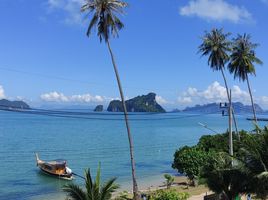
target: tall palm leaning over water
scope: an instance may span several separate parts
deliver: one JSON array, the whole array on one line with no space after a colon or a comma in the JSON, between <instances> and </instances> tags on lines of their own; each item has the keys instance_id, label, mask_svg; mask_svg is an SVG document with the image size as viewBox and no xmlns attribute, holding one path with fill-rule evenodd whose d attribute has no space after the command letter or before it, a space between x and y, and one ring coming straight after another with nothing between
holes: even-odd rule
<instances>
[{"instance_id":1,"label":"tall palm leaning over water","mask_svg":"<svg viewBox=\"0 0 268 200\"><path fill-rule=\"evenodd\" d=\"M255 123L257 123L256 111L255 108L252 94L251 87L249 81L248 74L255 75L256 77L256 73L254 63L258 64L262 64L261 60L255 56L255 50L258 45L259 44L252 43L250 40L251 38L249 34L246 34L242 35L238 35L236 39L233 40L233 43L232 52L230 56L230 61L228 67L229 71L234 75L234 78L238 78L239 80L244 82L246 79L247 83L248 89L250 95L252 107L254 118Z\"/></svg>"},{"instance_id":2,"label":"tall palm leaning over water","mask_svg":"<svg viewBox=\"0 0 268 200\"><path fill-rule=\"evenodd\" d=\"M230 33L225 34L222 29L212 29L211 32L206 32L204 36L202 38L203 42L202 43L199 47L199 53L201 53L203 57L204 56L208 56L208 64L214 72L215 71L221 71L224 80L227 96L229 103L231 103L230 101L230 97L229 90L225 74L224 72L225 68L225 64L229 61L229 57L228 53L230 52L231 48L231 42L227 39L230 34ZM232 111L233 117L237 134L238 134L238 130L236 120L233 109Z\"/></svg>"},{"instance_id":3,"label":"tall palm leaning over water","mask_svg":"<svg viewBox=\"0 0 268 200\"><path fill-rule=\"evenodd\" d=\"M91 13L93 17L91 19L87 31L87 36L89 37L91 33L93 28L97 28L97 34L101 43L103 39L107 45L112 61L118 85L123 107L125 122L127 130L129 143L131 164L132 169L133 191L133 199L138 199L138 189L135 172L135 163L133 149L133 143L129 124L128 120L128 116L125 101L123 91L114 55L111 48L110 41L110 37L118 37L118 33L124 26L116 14L121 14L125 13L123 9L127 6L127 3L123 2L120 0L86 0L86 4L82 6L81 11L83 12L87 12L87 17L89 17Z\"/></svg>"}]
</instances>

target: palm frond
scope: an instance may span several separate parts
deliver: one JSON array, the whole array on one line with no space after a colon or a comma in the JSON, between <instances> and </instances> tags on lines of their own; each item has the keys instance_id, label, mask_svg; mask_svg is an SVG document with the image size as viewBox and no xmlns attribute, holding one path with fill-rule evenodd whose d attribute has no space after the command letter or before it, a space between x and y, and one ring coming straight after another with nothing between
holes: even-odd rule
<instances>
[{"instance_id":1,"label":"palm frond","mask_svg":"<svg viewBox=\"0 0 268 200\"><path fill-rule=\"evenodd\" d=\"M93 27L97 27L97 34L101 42L103 39L107 42L111 35L113 37L118 37L118 33L124 26L122 22L120 20L116 15L117 14L122 14L124 13L124 9L128 4L125 2L118 0L87 0L86 4L81 7L81 11L84 12L88 12L88 13L87 17L91 16L89 14L93 13L93 17L90 21L87 31L87 36L89 36Z\"/></svg>"},{"instance_id":2,"label":"palm frond","mask_svg":"<svg viewBox=\"0 0 268 200\"><path fill-rule=\"evenodd\" d=\"M67 197L72 199L73 200L87 200L87 196L85 192L78 186L74 184L69 184L63 187L63 191L67 193Z\"/></svg>"},{"instance_id":3,"label":"palm frond","mask_svg":"<svg viewBox=\"0 0 268 200\"><path fill-rule=\"evenodd\" d=\"M93 200L92 196L93 197L94 196L93 189L93 183L90 171L90 169L86 169L88 170L85 170L85 185L87 192L88 199Z\"/></svg>"},{"instance_id":4,"label":"palm frond","mask_svg":"<svg viewBox=\"0 0 268 200\"><path fill-rule=\"evenodd\" d=\"M198 53L201 53L202 56L209 56L208 63L209 66L214 70L221 70L229 59L228 52L229 54L230 48L230 44L231 44L228 38L230 34L228 33L223 33L223 29L212 29L211 32L205 32L205 34L202 38L202 43L198 48Z\"/></svg>"},{"instance_id":5,"label":"palm frond","mask_svg":"<svg viewBox=\"0 0 268 200\"><path fill-rule=\"evenodd\" d=\"M243 35L238 35L237 38L233 39L232 54L231 52L230 58L230 62L228 66L229 71L234 75L234 79L238 78L241 81L245 81L247 78L247 74L257 75L256 74L255 68L254 64L262 64L262 61L258 58L256 56L255 50L258 45L258 44L250 42L251 38L251 37L248 33Z\"/></svg>"},{"instance_id":6,"label":"palm frond","mask_svg":"<svg viewBox=\"0 0 268 200\"><path fill-rule=\"evenodd\" d=\"M112 193L116 191L119 187L119 185L115 184L116 178L113 178L109 180L102 186L101 193L101 200L107 200L111 198Z\"/></svg>"}]
</instances>

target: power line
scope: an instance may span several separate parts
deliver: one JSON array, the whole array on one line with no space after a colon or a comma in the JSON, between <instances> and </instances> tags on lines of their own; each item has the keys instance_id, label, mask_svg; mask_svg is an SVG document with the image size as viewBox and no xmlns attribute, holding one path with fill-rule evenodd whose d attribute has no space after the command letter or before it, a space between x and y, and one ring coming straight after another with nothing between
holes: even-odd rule
<instances>
[{"instance_id":1,"label":"power line","mask_svg":"<svg viewBox=\"0 0 268 200\"><path fill-rule=\"evenodd\" d=\"M58 113L54 113L50 111L52 110L45 111L47 110L39 111L34 111L23 109L10 109L0 108L0 110L10 112L20 113L23 114L40 115L54 117L66 118L77 119L95 120L110 121L121 121L125 119L121 118L107 118L93 117L81 116L77 115L75 116L66 114L65 112ZM198 114L194 114L185 116L167 117L149 118L130 118L131 121L147 121L166 120L172 120L189 118L194 117L202 116L219 113L217 112L212 112L214 113Z\"/></svg>"},{"instance_id":2,"label":"power line","mask_svg":"<svg viewBox=\"0 0 268 200\"><path fill-rule=\"evenodd\" d=\"M94 82L89 82L87 81L74 79L66 77L56 76L45 74L38 73L34 72L24 71L16 69L1 67L0 66L0 70L5 71L17 73L28 75L36 77L41 77L51 79L61 80L62 81L75 82L83 84L97 86L108 87L117 88L118 86L114 84L106 84ZM123 88L141 89L143 90L152 91L152 88L138 88L135 86L124 86ZM172 91L166 92L167 90L164 91L167 93L174 94L174 91Z\"/></svg>"}]
</instances>

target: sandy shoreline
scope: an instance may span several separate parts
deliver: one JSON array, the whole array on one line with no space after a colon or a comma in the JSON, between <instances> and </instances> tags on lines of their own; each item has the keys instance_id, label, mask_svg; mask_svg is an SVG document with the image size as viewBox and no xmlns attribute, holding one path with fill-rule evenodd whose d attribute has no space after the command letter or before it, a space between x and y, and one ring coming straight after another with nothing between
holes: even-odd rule
<instances>
[{"instance_id":1,"label":"sandy shoreline","mask_svg":"<svg viewBox=\"0 0 268 200\"><path fill-rule=\"evenodd\" d=\"M142 192L146 191L155 190L159 188L164 185L164 178L162 173L161 175L159 175L143 178L138 180L139 186L139 190ZM32 200L65 200L66 198L66 194L62 192L56 192L58 193L54 193L42 195L38 195L31 198L29 199ZM120 183L120 187L116 193L117 194L119 194L121 192L127 191L127 192L131 193L132 189L131 181L127 181L129 182L124 182Z\"/></svg>"},{"instance_id":2,"label":"sandy shoreline","mask_svg":"<svg viewBox=\"0 0 268 200\"><path fill-rule=\"evenodd\" d=\"M139 191L142 192L154 191L156 190L165 188L165 182L164 184L165 178L164 180L163 174L155 176L139 179ZM65 200L66 198L66 194L62 192L61 192L56 193L43 195L39 195L32 198L29 200ZM131 193L131 189L132 187L131 182L124 182L120 184L120 189L114 194L116 195L122 192L126 191L130 193ZM179 184L187 182L187 178L183 176L178 176L174 179L176 180L174 186L172 187L177 188ZM199 194L197 190L197 194L193 193L190 199L198 199L205 194L204 191L200 191ZM186 191L179 191L182 192L188 192Z\"/></svg>"}]
</instances>

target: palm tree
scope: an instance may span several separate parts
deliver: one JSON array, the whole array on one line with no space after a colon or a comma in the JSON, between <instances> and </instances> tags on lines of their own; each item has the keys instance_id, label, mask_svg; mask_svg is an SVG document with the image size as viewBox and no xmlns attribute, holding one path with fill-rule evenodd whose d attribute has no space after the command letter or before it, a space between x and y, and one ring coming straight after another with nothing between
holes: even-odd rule
<instances>
[{"instance_id":1,"label":"palm tree","mask_svg":"<svg viewBox=\"0 0 268 200\"><path fill-rule=\"evenodd\" d=\"M208 64L214 72L215 71L221 71L222 76L224 80L227 96L229 104L231 104L231 99L230 97L229 90L226 78L224 71L225 69L225 65L228 61L229 60L229 56L228 54L230 51L231 42L228 39L228 35L229 37L230 33L225 34L222 29L212 29L211 32L206 32L202 39L203 41L201 45L199 47L199 53L201 53L203 57L204 56L209 56L208 60ZM236 130L237 135L238 133L236 119L234 115L234 111L232 108L232 112Z\"/></svg>"},{"instance_id":2,"label":"palm tree","mask_svg":"<svg viewBox=\"0 0 268 200\"><path fill-rule=\"evenodd\" d=\"M100 166L99 164L96 177L95 182L93 182L90 172L90 168L85 171L85 183L86 191L85 191L77 185L76 185L72 183L67 185L63 187L63 191L67 193L67 199L70 200L107 200L111 199L112 195L112 193L116 191L119 187L115 182L116 178L112 178L102 185L101 184L100 170Z\"/></svg>"},{"instance_id":3,"label":"palm tree","mask_svg":"<svg viewBox=\"0 0 268 200\"><path fill-rule=\"evenodd\" d=\"M233 42L232 52L230 56L230 61L228 67L229 71L234 74L234 78L238 78L239 80L244 82L246 79L251 100L252 108L254 116L254 120L257 124L257 120L255 108L253 99L250 85L249 81L248 74L255 75L256 75L254 63L258 64L262 64L261 60L255 56L255 49L258 45L259 44L252 43L250 40L251 38L249 34L245 34L242 36L243 35L238 35L238 36Z\"/></svg>"},{"instance_id":4,"label":"palm tree","mask_svg":"<svg viewBox=\"0 0 268 200\"><path fill-rule=\"evenodd\" d=\"M166 179L166 185L168 190L172 185L174 182L174 177L172 177L172 176L168 174L164 174L164 178Z\"/></svg>"},{"instance_id":5,"label":"palm tree","mask_svg":"<svg viewBox=\"0 0 268 200\"><path fill-rule=\"evenodd\" d=\"M138 188L136 180L135 169L135 163L133 149L133 143L129 124L128 119L127 109L126 107L125 100L121 83L114 55L111 48L110 41L110 37L118 37L118 33L124 26L116 14L124 14L123 8L127 7L127 3L123 2L120 0L87 0L85 5L82 6L81 11L84 12L88 12L87 17L92 13L93 16L90 21L87 31L87 36L89 37L91 33L93 28L96 27L97 29L97 34L100 40L100 43L103 39L107 45L111 58L118 85L123 107L125 122L127 130L129 145L132 171L133 189L134 199L138 199Z\"/></svg>"},{"instance_id":6,"label":"palm tree","mask_svg":"<svg viewBox=\"0 0 268 200\"><path fill-rule=\"evenodd\" d=\"M268 195L268 129L266 126L262 131L256 124L256 130L257 128L259 134L253 134L255 135L249 134L245 134L243 135L243 139L241 141L241 147L239 153L239 159L244 163L246 167L249 171L252 178L251 177L250 188L254 194L255 192L259 198L260 197L262 199L266 199Z\"/></svg>"},{"instance_id":7,"label":"palm tree","mask_svg":"<svg viewBox=\"0 0 268 200\"><path fill-rule=\"evenodd\" d=\"M210 190L216 193L225 197L222 199L232 200L240 194L244 194L248 192L248 183L249 177L247 171L244 167L243 163L238 162L240 161L235 160L226 153L217 153L214 157L210 157L210 161L205 164L201 170L201 177ZM232 165L233 161L237 164Z\"/></svg>"}]
</instances>

